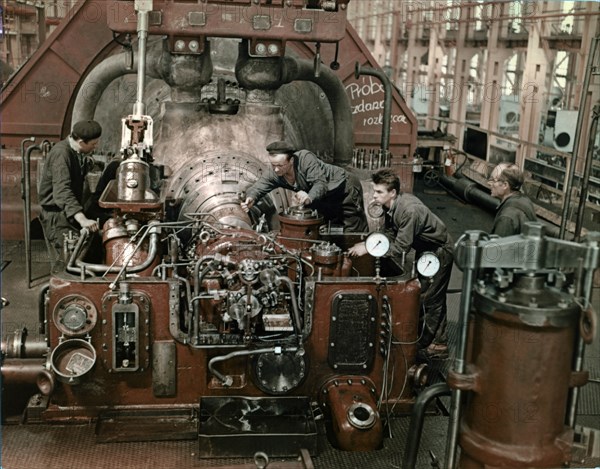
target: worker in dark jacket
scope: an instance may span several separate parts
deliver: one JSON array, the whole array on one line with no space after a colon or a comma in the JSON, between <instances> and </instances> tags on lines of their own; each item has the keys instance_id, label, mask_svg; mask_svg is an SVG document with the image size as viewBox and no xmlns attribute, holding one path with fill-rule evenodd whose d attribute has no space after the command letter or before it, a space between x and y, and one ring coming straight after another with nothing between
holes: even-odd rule
<instances>
[{"instance_id":1,"label":"worker in dark jacket","mask_svg":"<svg viewBox=\"0 0 600 469\"><path fill-rule=\"evenodd\" d=\"M323 162L313 153L307 150L295 151L291 145L284 141L277 141L267 147L272 170L257 180L246 192L246 199L241 205L246 212L262 197L276 188L284 188L295 192L292 201L292 205L300 205L315 209L323 216L325 221L343 225L346 232L365 232L369 230L364 208L362 187L357 177L340 167Z\"/></svg>"},{"instance_id":2,"label":"worker in dark jacket","mask_svg":"<svg viewBox=\"0 0 600 469\"><path fill-rule=\"evenodd\" d=\"M382 264L383 275L395 274L392 268L396 265L396 272L400 272L403 267L404 260L411 248L415 250L416 260L425 252L432 252L440 261L439 271L430 278L422 278L422 309L424 314L422 332L419 344L423 355L429 358L448 358L448 352L446 324L447 318L446 294L450 279L453 262L453 242L443 222L435 215L414 195L400 192L400 181L397 175L389 170L381 170L371 175L374 186L373 200L383 207L385 215L384 232L390 240L390 249L384 258ZM361 256L367 253L365 243L355 244L349 251L350 256ZM388 272L383 271L387 267Z\"/></svg>"},{"instance_id":3,"label":"worker in dark jacket","mask_svg":"<svg viewBox=\"0 0 600 469\"><path fill-rule=\"evenodd\" d=\"M520 234L525 223L529 221L537 221L534 206L530 199L520 191L524 181L524 177L523 173L515 164L505 163L500 163L493 170L488 181L490 186L492 196L500 199L501 201L496 214L492 230L492 233L502 237Z\"/></svg>"},{"instance_id":4,"label":"worker in dark jacket","mask_svg":"<svg viewBox=\"0 0 600 469\"><path fill-rule=\"evenodd\" d=\"M96 121L88 120L75 123L69 136L52 147L45 161L39 192L39 200L41 207L40 219L49 250L51 264L54 271L57 266L58 261L62 258L64 239L71 232L78 233L81 228L86 228L92 232L97 232L99 228L97 221L88 219L83 210L82 204L85 177L88 170L86 155L92 152L96 147L102 132L101 126Z\"/></svg>"}]
</instances>

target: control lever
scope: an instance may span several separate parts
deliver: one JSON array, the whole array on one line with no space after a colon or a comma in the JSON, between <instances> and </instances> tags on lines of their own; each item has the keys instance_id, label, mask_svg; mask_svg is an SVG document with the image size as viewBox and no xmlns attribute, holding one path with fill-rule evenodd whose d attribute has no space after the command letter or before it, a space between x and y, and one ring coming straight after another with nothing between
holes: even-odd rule
<instances>
[{"instance_id":1,"label":"control lever","mask_svg":"<svg viewBox=\"0 0 600 469\"><path fill-rule=\"evenodd\" d=\"M317 79L320 75L320 68L321 62L320 49L321 45L320 42L316 42L316 51L314 59L314 75Z\"/></svg>"},{"instance_id":2,"label":"control lever","mask_svg":"<svg viewBox=\"0 0 600 469\"><path fill-rule=\"evenodd\" d=\"M340 66L340 64L338 61L339 46L339 42L336 42L336 44L334 60L331 62L330 67L333 71L339 70Z\"/></svg>"}]
</instances>

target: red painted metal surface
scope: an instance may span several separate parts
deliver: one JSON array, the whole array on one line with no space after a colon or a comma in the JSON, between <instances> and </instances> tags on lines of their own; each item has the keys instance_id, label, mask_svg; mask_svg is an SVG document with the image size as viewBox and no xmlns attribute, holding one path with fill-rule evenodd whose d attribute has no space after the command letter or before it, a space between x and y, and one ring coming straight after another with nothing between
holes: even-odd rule
<instances>
[{"instance_id":1,"label":"red painted metal surface","mask_svg":"<svg viewBox=\"0 0 600 469\"><path fill-rule=\"evenodd\" d=\"M89 332L90 341L98 356L93 369L76 385L61 383L54 392L51 403L45 415L47 419L84 419L95 416L103 409L129 405L144 406L192 406L197 404L199 396L214 395L235 395L260 396L265 394L252 382L250 357L239 357L221 362L218 366L222 372L235 377L233 387L225 388L209 371L208 362L213 356L223 355L224 350L218 347L199 349L173 340L169 324L173 319L170 303L170 292L178 282L146 278L133 279L129 282L131 295L139 306L140 342L139 370L135 371L115 371L112 367L113 357L111 308L117 300L117 294L109 289L110 280L93 279L84 281L75 281L71 278L56 276L51 279L48 309L50 316L59 317L54 312L64 297L83 294L98 312L96 323ZM291 394L316 396L325 382L338 374L328 363L332 305L334 298L340 291L369 293L380 303L385 295L394 304L403 306L396 308L394 334L398 333L398 324L409 325L398 338L402 341L415 343L416 329L409 326L415 322L418 309L420 288L416 280L400 281L379 286L372 283L340 283L325 280L316 285L312 331L305 345L310 364L307 379ZM175 395L158 397L153 394L153 373L150 364L150 344L162 341L175 342L176 391ZM415 344L401 346L407 362L398 359L397 345L392 353L396 356L394 368L387 369L391 380L401 384L390 392L390 402L412 402L412 386L401 387L407 373L405 366L411 367ZM356 375L358 380L362 375L375 384L375 392L379 393L382 385L385 360L378 348L379 344L373 343L374 361L371 369ZM50 348L56 348L62 334L51 321L49 325ZM381 327L377 321L376 337L380 336Z\"/></svg>"},{"instance_id":2,"label":"red painted metal surface","mask_svg":"<svg viewBox=\"0 0 600 469\"><path fill-rule=\"evenodd\" d=\"M570 459L573 430L564 424L570 383L575 381L571 369L576 322L579 315L574 314L570 325L557 327L547 324L541 327L532 327L524 324L516 314L498 309L492 315L476 314L473 326L472 364L468 366L466 374L459 379L452 373L448 379L450 386L470 391L460 435L461 457L460 467L471 469L489 467L558 467ZM515 366L505 366L510 362Z\"/></svg>"},{"instance_id":3,"label":"red painted metal surface","mask_svg":"<svg viewBox=\"0 0 600 469\"><path fill-rule=\"evenodd\" d=\"M165 1L154 1L153 13L149 20L149 34L189 37L234 37L284 41L336 42L342 39L345 33L346 13L345 5L337 11L327 11L316 9L304 8L304 1L295 1L290 5L274 2L269 5L246 2L209 2L197 3ZM137 20L133 2L109 1L107 5L107 16L109 28L115 31L136 34Z\"/></svg>"}]
</instances>

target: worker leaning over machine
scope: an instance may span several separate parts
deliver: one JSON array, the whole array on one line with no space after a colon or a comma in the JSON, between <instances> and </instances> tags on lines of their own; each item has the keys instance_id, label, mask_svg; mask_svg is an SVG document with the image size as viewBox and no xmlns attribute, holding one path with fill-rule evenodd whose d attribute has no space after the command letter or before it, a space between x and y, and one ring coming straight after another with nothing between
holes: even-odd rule
<instances>
[{"instance_id":1,"label":"worker leaning over machine","mask_svg":"<svg viewBox=\"0 0 600 469\"><path fill-rule=\"evenodd\" d=\"M313 152L306 150L296 151L290 144L284 141L276 141L267 146L272 170L257 180L246 192L246 200L240 205L247 213L257 201L271 191L277 188L284 188L295 192L292 201L292 205L300 205L315 209L323 216L325 221L343 225L346 232L365 232L369 230L364 208L362 187L357 177L340 167L322 162Z\"/></svg>"},{"instance_id":2,"label":"worker leaning over machine","mask_svg":"<svg viewBox=\"0 0 600 469\"><path fill-rule=\"evenodd\" d=\"M43 170L39 193L39 197L41 208L40 220L46 240L53 271L60 267L60 262L65 237L71 232L78 233L81 228L86 228L92 232L97 232L99 228L98 222L87 218L82 207L85 177L88 170L86 155L94 151L99 141L102 131L101 125L91 119L75 123L69 136L52 147L48 155Z\"/></svg>"},{"instance_id":3,"label":"worker leaning over machine","mask_svg":"<svg viewBox=\"0 0 600 469\"><path fill-rule=\"evenodd\" d=\"M373 190L373 199L383 207L385 216L384 232L390 240L390 249L382 265L383 276L398 275L403 269L404 260L411 248L415 250L417 259L424 253L433 253L439 261L439 270L427 281L423 281L421 320L423 327L419 345L425 358L448 358L448 353L446 292L449 284L453 262L453 242L443 222L435 215L415 195L400 192L400 180L394 172L384 169L372 174ZM350 256L361 256L367 253L365 241L350 247L349 252Z\"/></svg>"}]
</instances>

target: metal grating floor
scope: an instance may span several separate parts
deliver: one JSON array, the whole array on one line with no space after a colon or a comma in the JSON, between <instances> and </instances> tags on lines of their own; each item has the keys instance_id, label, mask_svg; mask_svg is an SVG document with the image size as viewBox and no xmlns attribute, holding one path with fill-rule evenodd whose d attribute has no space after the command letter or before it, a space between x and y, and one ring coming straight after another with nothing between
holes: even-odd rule
<instances>
[{"instance_id":1,"label":"metal grating floor","mask_svg":"<svg viewBox=\"0 0 600 469\"><path fill-rule=\"evenodd\" d=\"M196 456L198 441L180 441L168 442L95 444L94 425L82 426L10 425L3 427L2 444L2 468L9 469L110 469L116 467L123 469L169 469L219 467L254 463L251 459L230 458L226 459L200 459ZM324 433L324 425L319 425L319 455L311 458L316 468L348 468L367 467L375 469L401 468L402 458L409 422L409 417L392 420L393 438L386 438L382 450L366 453L352 453L339 451L329 445ZM427 450L432 450L438 458L443 459L447 421L445 417L432 416L427 418L421 447L426 451L421 451L417 468L431 468ZM275 468L277 459L268 465Z\"/></svg>"}]
</instances>

